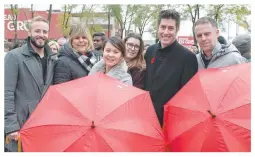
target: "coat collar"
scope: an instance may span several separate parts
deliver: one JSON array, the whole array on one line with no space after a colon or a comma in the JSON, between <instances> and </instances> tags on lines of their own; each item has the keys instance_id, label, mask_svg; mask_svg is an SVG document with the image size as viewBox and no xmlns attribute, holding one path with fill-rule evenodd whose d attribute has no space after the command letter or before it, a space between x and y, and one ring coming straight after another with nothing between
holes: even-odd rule
<instances>
[{"instance_id":1,"label":"coat collar","mask_svg":"<svg viewBox=\"0 0 255 157\"><path fill-rule=\"evenodd\" d=\"M121 77L125 74L127 73L128 67L124 59L120 61L120 63L111 68L109 72L107 73L105 74L109 76L110 76L119 80L121 80ZM90 75L94 74L98 72L102 72L105 73L105 63L103 59L101 60L97 63L94 65L89 74Z\"/></svg>"},{"instance_id":2,"label":"coat collar","mask_svg":"<svg viewBox=\"0 0 255 157\"><path fill-rule=\"evenodd\" d=\"M160 40L157 44L157 49L163 51L167 50L168 51L174 47L176 47L174 46L178 44L178 43L176 39L175 40L172 44L171 44L163 48L162 49L161 44Z\"/></svg>"}]
</instances>

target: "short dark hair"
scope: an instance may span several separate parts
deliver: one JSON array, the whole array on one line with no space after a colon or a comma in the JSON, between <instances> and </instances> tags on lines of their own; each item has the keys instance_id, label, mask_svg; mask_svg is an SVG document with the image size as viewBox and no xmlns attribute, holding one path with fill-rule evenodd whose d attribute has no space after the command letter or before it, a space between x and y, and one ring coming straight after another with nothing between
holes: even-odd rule
<instances>
[{"instance_id":1,"label":"short dark hair","mask_svg":"<svg viewBox=\"0 0 255 157\"><path fill-rule=\"evenodd\" d=\"M158 27L160 24L162 19L172 19L176 21L176 28L178 32L180 25L180 15L177 11L173 10L163 10L161 11L160 12L158 18Z\"/></svg>"},{"instance_id":2,"label":"short dark hair","mask_svg":"<svg viewBox=\"0 0 255 157\"><path fill-rule=\"evenodd\" d=\"M106 40L105 33L101 32L96 32L93 34L93 38L96 36L100 36L103 42L104 41Z\"/></svg>"},{"instance_id":3,"label":"short dark hair","mask_svg":"<svg viewBox=\"0 0 255 157\"><path fill-rule=\"evenodd\" d=\"M121 39L118 37L114 36L105 41L102 48L103 48L103 51L107 43L110 43L111 44L120 51L121 51L123 57L125 57L125 52L126 50L125 45L122 39Z\"/></svg>"},{"instance_id":4,"label":"short dark hair","mask_svg":"<svg viewBox=\"0 0 255 157\"><path fill-rule=\"evenodd\" d=\"M213 27L218 28L218 26L215 20L210 17L203 17L201 18L196 21L194 26L196 26L202 24L211 24Z\"/></svg>"}]
</instances>

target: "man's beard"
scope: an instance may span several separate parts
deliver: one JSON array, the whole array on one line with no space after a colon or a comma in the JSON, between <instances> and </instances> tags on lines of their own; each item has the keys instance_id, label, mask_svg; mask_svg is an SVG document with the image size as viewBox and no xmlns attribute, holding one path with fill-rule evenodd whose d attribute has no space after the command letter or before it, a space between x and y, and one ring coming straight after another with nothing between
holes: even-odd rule
<instances>
[{"instance_id":1,"label":"man's beard","mask_svg":"<svg viewBox=\"0 0 255 157\"><path fill-rule=\"evenodd\" d=\"M35 39L32 37L31 38L31 42L35 47L41 49L42 47L43 49L46 44L47 42L47 39L44 44L45 45L39 45L37 44Z\"/></svg>"}]
</instances>

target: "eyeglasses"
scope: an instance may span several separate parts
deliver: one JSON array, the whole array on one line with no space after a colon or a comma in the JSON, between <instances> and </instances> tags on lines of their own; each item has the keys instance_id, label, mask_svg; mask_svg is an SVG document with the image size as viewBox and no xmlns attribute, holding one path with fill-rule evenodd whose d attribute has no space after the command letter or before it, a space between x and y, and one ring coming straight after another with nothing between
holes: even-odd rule
<instances>
[{"instance_id":1,"label":"eyeglasses","mask_svg":"<svg viewBox=\"0 0 255 157\"><path fill-rule=\"evenodd\" d=\"M134 50L139 50L140 49L140 45L135 45L131 43L127 43L127 48L128 48L132 49L134 46Z\"/></svg>"}]
</instances>

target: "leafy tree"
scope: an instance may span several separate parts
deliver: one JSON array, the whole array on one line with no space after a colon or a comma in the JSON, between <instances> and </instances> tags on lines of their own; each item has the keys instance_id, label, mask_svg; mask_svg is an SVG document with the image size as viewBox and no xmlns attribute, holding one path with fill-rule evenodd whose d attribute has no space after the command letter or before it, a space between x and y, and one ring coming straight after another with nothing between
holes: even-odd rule
<instances>
[{"instance_id":1,"label":"leafy tree","mask_svg":"<svg viewBox=\"0 0 255 157\"><path fill-rule=\"evenodd\" d=\"M60 28L62 32L65 35L63 36L67 36L69 31L70 31L70 25L69 21L72 16L73 10L79 5L75 4L67 4L69 5L64 5L63 8L64 12L61 15L59 20L60 22L59 21L60 25Z\"/></svg>"}]
</instances>

